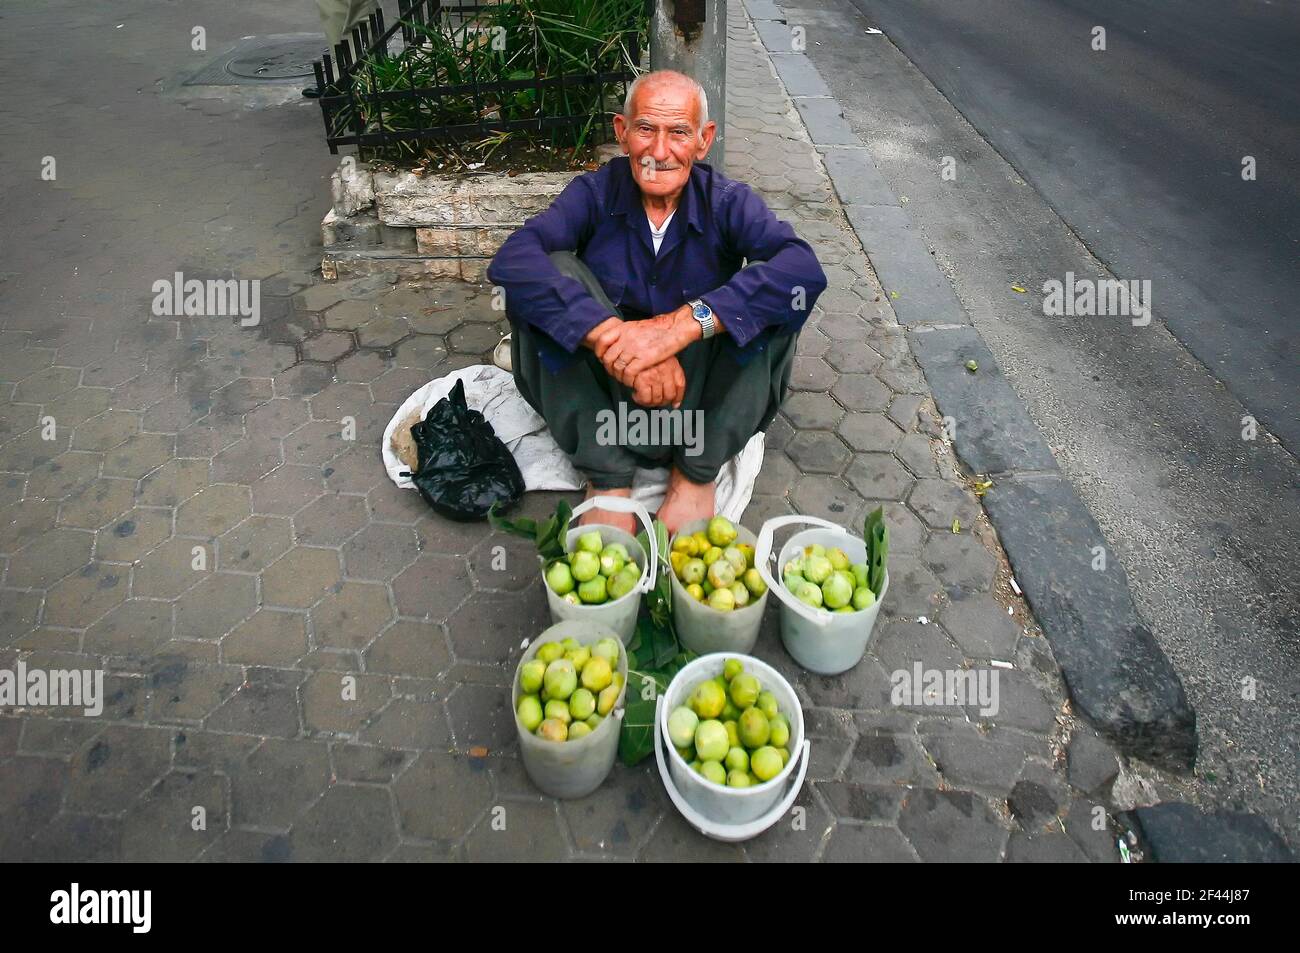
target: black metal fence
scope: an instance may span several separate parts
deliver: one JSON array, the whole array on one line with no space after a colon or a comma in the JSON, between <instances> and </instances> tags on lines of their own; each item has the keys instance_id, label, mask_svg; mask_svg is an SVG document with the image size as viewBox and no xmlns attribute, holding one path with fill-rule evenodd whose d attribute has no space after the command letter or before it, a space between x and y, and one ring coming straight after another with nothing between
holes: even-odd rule
<instances>
[{"instance_id":1,"label":"black metal fence","mask_svg":"<svg viewBox=\"0 0 1300 953\"><path fill-rule=\"evenodd\" d=\"M489 68L481 77L474 52L466 42L463 61L441 70L429 62L432 46L448 53L438 36L457 36L476 45L492 44L497 27L482 27L477 20L484 15L498 16L511 2L455 5L439 0L398 0L398 21L389 26L379 8L314 65L317 92L330 151L349 145L378 154L417 151L422 144L484 140L499 134L521 132L567 146L611 140L611 119L635 74L630 65L641 62L641 36L636 28L621 31L606 54L592 60L590 71L552 73L536 69L523 78L504 78ZM457 82L429 82L431 78L454 76Z\"/></svg>"}]
</instances>

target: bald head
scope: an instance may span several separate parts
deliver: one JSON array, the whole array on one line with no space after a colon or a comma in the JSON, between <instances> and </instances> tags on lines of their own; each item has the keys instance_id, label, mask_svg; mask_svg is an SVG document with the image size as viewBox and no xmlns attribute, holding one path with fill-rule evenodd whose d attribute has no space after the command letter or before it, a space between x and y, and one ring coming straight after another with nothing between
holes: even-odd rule
<instances>
[{"instance_id":1,"label":"bald head","mask_svg":"<svg viewBox=\"0 0 1300 953\"><path fill-rule=\"evenodd\" d=\"M697 130L702 130L709 120L707 96L702 86L688 75L672 70L658 70L642 74L636 78L628 88L623 110L623 114L626 119L631 119L637 106L637 96L665 92L680 92L693 98L697 106Z\"/></svg>"}]
</instances>

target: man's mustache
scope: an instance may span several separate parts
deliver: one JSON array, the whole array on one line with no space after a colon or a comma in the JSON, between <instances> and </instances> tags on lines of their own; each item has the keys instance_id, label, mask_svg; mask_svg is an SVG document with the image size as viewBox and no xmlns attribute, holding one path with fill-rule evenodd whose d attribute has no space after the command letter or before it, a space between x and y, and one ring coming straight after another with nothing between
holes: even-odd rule
<instances>
[{"instance_id":1,"label":"man's mustache","mask_svg":"<svg viewBox=\"0 0 1300 953\"><path fill-rule=\"evenodd\" d=\"M669 171L675 171L683 167L679 164L675 163L659 163L651 159L643 159L640 163L641 167L645 170L658 172Z\"/></svg>"}]
</instances>

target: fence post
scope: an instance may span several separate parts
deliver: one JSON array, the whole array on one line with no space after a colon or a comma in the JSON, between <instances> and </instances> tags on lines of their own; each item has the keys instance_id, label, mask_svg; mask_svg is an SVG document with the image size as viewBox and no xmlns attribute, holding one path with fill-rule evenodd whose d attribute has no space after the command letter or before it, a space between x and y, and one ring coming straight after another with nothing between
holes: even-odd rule
<instances>
[{"instance_id":1,"label":"fence post","mask_svg":"<svg viewBox=\"0 0 1300 953\"><path fill-rule=\"evenodd\" d=\"M706 161L725 173L725 127L727 15L727 0L656 0L650 28L650 61L652 69L672 69L693 77L704 89L708 100L710 117L717 125L716 138Z\"/></svg>"}]
</instances>

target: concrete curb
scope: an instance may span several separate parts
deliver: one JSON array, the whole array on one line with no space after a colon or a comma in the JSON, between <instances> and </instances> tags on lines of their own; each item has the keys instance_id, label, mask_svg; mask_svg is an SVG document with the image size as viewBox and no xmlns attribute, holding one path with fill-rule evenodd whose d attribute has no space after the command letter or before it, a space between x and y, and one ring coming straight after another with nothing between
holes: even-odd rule
<instances>
[{"instance_id":1,"label":"concrete curb","mask_svg":"<svg viewBox=\"0 0 1300 953\"><path fill-rule=\"evenodd\" d=\"M813 62L795 49L782 9L770 0L743 0L758 34L799 112L854 229L882 283L952 435L957 454L973 472L988 475L995 483L983 499L1021 586L1054 651L1076 707L1120 750L1174 771L1190 771L1197 754L1196 720L1178 675L1138 613L1123 570L1092 515L1059 468L1023 401L1017 396L907 214L845 118ZM978 364L975 373L966 369L970 359Z\"/></svg>"}]
</instances>

